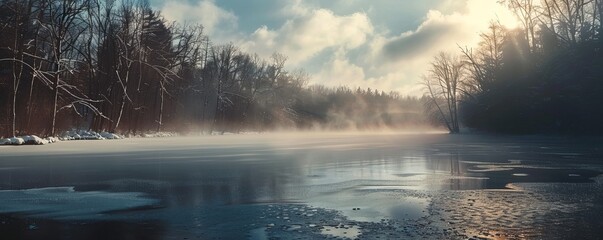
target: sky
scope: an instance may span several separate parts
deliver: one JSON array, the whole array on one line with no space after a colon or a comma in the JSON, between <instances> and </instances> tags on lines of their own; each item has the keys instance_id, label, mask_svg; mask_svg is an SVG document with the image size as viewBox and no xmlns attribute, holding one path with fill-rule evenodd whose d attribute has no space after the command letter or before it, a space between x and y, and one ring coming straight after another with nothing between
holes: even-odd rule
<instances>
[{"instance_id":1,"label":"sky","mask_svg":"<svg viewBox=\"0 0 603 240\"><path fill-rule=\"evenodd\" d=\"M289 70L303 69L310 74L310 84L320 84L332 87L342 86L369 88L387 91L397 91L404 95L420 96L424 93L420 82L434 56L441 51L457 54L460 46L474 47L479 40L479 33L485 31L493 19L511 28L517 25L514 15L495 0L165 0L150 0L152 7L161 11L167 21L176 21L191 24L202 23L205 32L215 44L233 43L245 52L257 54L267 59L276 52L286 55Z\"/></svg>"}]
</instances>

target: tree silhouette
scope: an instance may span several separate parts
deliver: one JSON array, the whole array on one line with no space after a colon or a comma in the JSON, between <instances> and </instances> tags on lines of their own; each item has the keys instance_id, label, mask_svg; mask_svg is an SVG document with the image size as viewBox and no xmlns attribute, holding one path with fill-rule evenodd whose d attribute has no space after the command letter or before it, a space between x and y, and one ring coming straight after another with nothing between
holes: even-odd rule
<instances>
[{"instance_id":1,"label":"tree silhouette","mask_svg":"<svg viewBox=\"0 0 603 240\"><path fill-rule=\"evenodd\" d=\"M434 116L446 126L451 133L460 133L460 128L458 114L458 102L460 95L460 89L465 79L465 73L464 64L459 57L454 56L441 52L433 59L428 75L422 77L430 99L427 110L434 112Z\"/></svg>"}]
</instances>

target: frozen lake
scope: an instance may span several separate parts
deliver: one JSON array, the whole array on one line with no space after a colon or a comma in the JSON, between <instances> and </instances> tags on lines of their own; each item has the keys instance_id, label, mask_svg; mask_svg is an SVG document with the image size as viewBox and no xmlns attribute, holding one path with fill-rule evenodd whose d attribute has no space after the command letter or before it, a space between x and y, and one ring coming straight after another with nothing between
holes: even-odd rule
<instances>
[{"instance_id":1,"label":"frozen lake","mask_svg":"<svg viewBox=\"0 0 603 240\"><path fill-rule=\"evenodd\" d=\"M0 239L245 239L342 237L347 238L457 238L478 237L490 239L527 238L575 238L600 239L603 226L603 177L598 176L603 170L603 139L596 138L533 137L431 134L303 133L263 134L61 142L44 146L0 147Z\"/></svg>"}]
</instances>

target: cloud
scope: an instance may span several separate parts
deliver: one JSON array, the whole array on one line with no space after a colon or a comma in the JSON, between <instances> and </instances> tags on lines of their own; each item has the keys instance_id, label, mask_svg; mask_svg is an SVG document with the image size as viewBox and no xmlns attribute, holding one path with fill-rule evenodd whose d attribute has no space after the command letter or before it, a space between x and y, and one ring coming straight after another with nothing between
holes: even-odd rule
<instances>
[{"instance_id":1,"label":"cloud","mask_svg":"<svg viewBox=\"0 0 603 240\"><path fill-rule=\"evenodd\" d=\"M354 89L359 87L363 89L370 88L382 91L397 91L405 95L417 95L417 90L422 90L413 82L405 82L400 80L408 79L407 74L412 67L401 71L400 70L380 72L374 76L368 76L364 69L368 68L364 65L358 64L351 61L345 50L341 49L334 54L332 58L325 62L322 69L317 73L313 74L310 84L319 84L331 87L345 86Z\"/></svg>"},{"instance_id":2,"label":"cloud","mask_svg":"<svg viewBox=\"0 0 603 240\"><path fill-rule=\"evenodd\" d=\"M232 31L236 30L237 21L238 21L237 17L233 12L227 11L217 6L214 0L200 0L193 2L174 0L164 1L164 5L160 9L164 17L170 21L199 23L203 25L205 33L211 36L221 35L224 28Z\"/></svg>"},{"instance_id":3,"label":"cloud","mask_svg":"<svg viewBox=\"0 0 603 240\"><path fill-rule=\"evenodd\" d=\"M325 63L323 67L319 73L315 74L311 80L311 83L316 84L320 84L331 87L346 86L354 88L364 85L366 78L363 68L350 62L343 49L340 49L329 61Z\"/></svg>"},{"instance_id":4,"label":"cloud","mask_svg":"<svg viewBox=\"0 0 603 240\"><path fill-rule=\"evenodd\" d=\"M511 27L516 21L513 15L504 7L500 5L496 1L474 0L466 0L463 5L453 5L447 4L447 13L433 9L426 14L422 23L414 30L405 32L397 36L378 35L373 37L369 45L370 51L367 55L364 68L372 70L365 82L380 82L386 87L405 93L413 95L422 95L420 76L427 71L430 63L437 52L444 51L455 54L459 53L459 46L475 46L480 40L480 33L486 30L492 20L498 20L504 25ZM452 5L455 9L450 9Z\"/></svg>"},{"instance_id":5,"label":"cloud","mask_svg":"<svg viewBox=\"0 0 603 240\"><path fill-rule=\"evenodd\" d=\"M454 52L458 51L458 45L465 46L471 46L476 44L479 40L479 33L487 29L491 21L495 19L508 26L515 22L513 15L505 8L495 1L473 0L467 0L464 5L455 5L458 9L449 14L445 14L438 10L430 10L427 14L424 20L416 30L406 32L396 37L391 38L382 44L381 54L387 60L402 60L416 57L419 55L433 55L439 51L449 51ZM448 6L450 1L446 1L442 4Z\"/></svg>"},{"instance_id":6,"label":"cloud","mask_svg":"<svg viewBox=\"0 0 603 240\"><path fill-rule=\"evenodd\" d=\"M284 54L289 57L289 63L296 65L302 63L315 56L326 49L333 48L354 49L366 43L368 36L373 33L373 27L368 17L362 13L356 13L344 16L335 15L332 11L325 9L306 9L299 6L294 6L293 10L287 9L293 13L291 18L277 29L270 29L265 26L260 27L254 32L241 44L244 49L251 52L255 52L263 56L268 56L274 52L279 52Z\"/></svg>"},{"instance_id":7,"label":"cloud","mask_svg":"<svg viewBox=\"0 0 603 240\"><path fill-rule=\"evenodd\" d=\"M438 46L448 45L455 43L454 41L459 39L459 36L465 35L463 28L464 28L463 19L459 14L455 14L446 16L439 12L432 10L427 15L427 20L421 24L416 31L408 32L404 33L399 37L392 38L383 46L382 53L389 60L397 60L403 58L411 58L423 54L429 54L431 49Z\"/></svg>"}]
</instances>

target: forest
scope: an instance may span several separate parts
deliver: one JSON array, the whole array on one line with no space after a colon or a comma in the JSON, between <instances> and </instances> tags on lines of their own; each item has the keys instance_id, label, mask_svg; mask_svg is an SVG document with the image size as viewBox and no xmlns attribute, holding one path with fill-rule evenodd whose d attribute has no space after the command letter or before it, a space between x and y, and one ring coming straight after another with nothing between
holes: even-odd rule
<instances>
[{"instance_id":1,"label":"forest","mask_svg":"<svg viewBox=\"0 0 603 240\"><path fill-rule=\"evenodd\" d=\"M34 134L42 136L56 136L63 131L74 129L115 132L134 135L148 131L201 132L208 133L217 132L262 131L278 129L365 129L425 125L426 118L422 107L427 98L400 97L395 91L388 93L372 89L328 88L320 86L308 86L309 75L302 70L290 70L286 65L287 57L276 52L268 60L242 51L233 43L214 43L203 31L203 26L168 22L145 1L132 0L118 1L92 0L1 0L0 5L0 137Z\"/></svg>"},{"instance_id":2,"label":"forest","mask_svg":"<svg viewBox=\"0 0 603 240\"><path fill-rule=\"evenodd\" d=\"M499 2L509 7L515 14L520 23L520 27L516 29L507 29L497 22L493 20L488 31L481 34L481 42L476 46L464 46L459 44L459 53L443 52L434 58L430 71L423 77L429 98L428 105L431 116L435 117L452 132L459 132L461 126L486 132L525 134L542 133L551 134L603 134L603 128L603 57L603 1L597 0L504 0Z\"/></svg>"}]
</instances>

